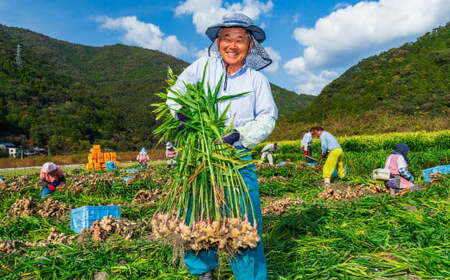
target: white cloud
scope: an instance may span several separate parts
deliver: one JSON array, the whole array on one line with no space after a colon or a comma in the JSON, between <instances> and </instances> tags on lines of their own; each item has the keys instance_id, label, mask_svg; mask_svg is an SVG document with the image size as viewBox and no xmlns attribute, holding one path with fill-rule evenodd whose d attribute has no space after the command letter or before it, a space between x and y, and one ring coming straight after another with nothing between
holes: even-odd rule
<instances>
[{"instance_id":1,"label":"white cloud","mask_svg":"<svg viewBox=\"0 0 450 280\"><path fill-rule=\"evenodd\" d=\"M265 49L269 55L272 60L272 62L273 63L263 70L270 72L270 73L274 73L278 71L279 66L279 62L281 59L281 58L280 54L270 47L265 47Z\"/></svg>"},{"instance_id":2,"label":"white cloud","mask_svg":"<svg viewBox=\"0 0 450 280\"><path fill-rule=\"evenodd\" d=\"M300 75L298 79L299 83L295 90L299 93L304 93L314 95L318 95L325 86L334 79L338 76L338 73L331 71L323 70L317 75L310 73L305 73Z\"/></svg>"},{"instance_id":3,"label":"white cloud","mask_svg":"<svg viewBox=\"0 0 450 280\"><path fill-rule=\"evenodd\" d=\"M350 6L352 6L348 3L344 2L340 2L336 4L335 5L333 8L333 10L336 10L349 7Z\"/></svg>"},{"instance_id":4,"label":"white cloud","mask_svg":"<svg viewBox=\"0 0 450 280\"><path fill-rule=\"evenodd\" d=\"M272 10L273 6L272 0L268 0L266 4L257 0L244 0L241 2L231 4L227 3L223 4L223 0L187 0L182 3L176 8L175 13L177 16L185 14L192 14L193 18L193 22L196 27L196 32L203 34L208 27L219 22L224 15L235 12L242 12L254 20L256 20L261 14L265 14Z\"/></svg>"},{"instance_id":5,"label":"white cloud","mask_svg":"<svg viewBox=\"0 0 450 280\"><path fill-rule=\"evenodd\" d=\"M284 64L284 67L289 74L295 75L298 73L305 72L305 62L303 57L298 57L288 61L288 62Z\"/></svg>"},{"instance_id":6,"label":"white cloud","mask_svg":"<svg viewBox=\"0 0 450 280\"><path fill-rule=\"evenodd\" d=\"M112 18L105 16L100 16L93 19L101 24L100 27L105 29L125 31L124 37L122 39L123 42L139 46L150 49L157 50L176 56L186 53L187 49L179 42L176 36L165 36L158 26L151 23L146 23L138 20L136 16L132 16L116 18Z\"/></svg>"},{"instance_id":7,"label":"white cloud","mask_svg":"<svg viewBox=\"0 0 450 280\"><path fill-rule=\"evenodd\" d=\"M205 49L202 49L198 51L195 53L195 57L199 58L201 57L208 56L208 48L203 48Z\"/></svg>"},{"instance_id":8,"label":"white cloud","mask_svg":"<svg viewBox=\"0 0 450 280\"><path fill-rule=\"evenodd\" d=\"M301 55L286 62L283 66L288 73L295 76L302 83L296 87L298 91L317 94L331 79L329 73L337 73L324 69L343 69L365 57L372 55L405 42L410 41L433 28L444 24L450 20L450 9L449 0L382 0L378 1L362 1L352 6L341 2L335 6L337 10L326 16L317 20L313 28L296 28L293 35L295 39L304 49Z\"/></svg>"},{"instance_id":9,"label":"white cloud","mask_svg":"<svg viewBox=\"0 0 450 280\"><path fill-rule=\"evenodd\" d=\"M365 55L373 54L390 44L397 43L402 40L410 39L450 20L450 6L448 0L382 0L374 2L362 1L353 6L349 6L333 12L329 15L318 20L313 28L297 28L294 32L294 38L305 47L303 55L285 63L285 68L291 72L302 72L329 66L337 66L347 63L354 63Z\"/></svg>"}]
</instances>

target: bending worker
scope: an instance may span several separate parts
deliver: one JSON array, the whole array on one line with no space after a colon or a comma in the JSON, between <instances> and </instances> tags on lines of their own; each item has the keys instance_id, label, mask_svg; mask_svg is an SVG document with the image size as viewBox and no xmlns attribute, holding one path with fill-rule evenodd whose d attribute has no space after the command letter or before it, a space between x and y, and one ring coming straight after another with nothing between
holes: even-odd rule
<instances>
[{"instance_id":1,"label":"bending worker","mask_svg":"<svg viewBox=\"0 0 450 280\"><path fill-rule=\"evenodd\" d=\"M150 161L150 157L149 157L145 148L142 148L138 155L137 155L136 159L139 163L142 168L146 168L147 166L147 162Z\"/></svg>"},{"instance_id":2,"label":"bending worker","mask_svg":"<svg viewBox=\"0 0 450 280\"><path fill-rule=\"evenodd\" d=\"M176 168L177 164L177 160L178 152L177 152L175 147L171 142L167 142L166 145L166 152L165 152L167 163L167 167L171 169Z\"/></svg>"},{"instance_id":3,"label":"bending worker","mask_svg":"<svg viewBox=\"0 0 450 280\"><path fill-rule=\"evenodd\" d=\"M315 162L312 157L312 134L313 128L309 128L311 129L306 133L304 135L301 141L301 149L304 153L306 160L307 163L313 163Z\"/></svg>"},{"instance_id":4,"label":"bending worker","mask_svg":"<svg viewBox=\"0 0 450 280\"><path fill-rule=\"evenodd\" d=\"M345 177L345 173L343 159L344 155L341 147L335 137L330 133L326 131L321 127L313 127L313 133L320 138L322 154L321 153L321 158L324 158L326 154L329 154L323 167L323 172L324 184L328 185L330 184L332 173L337 166L338 176L341 178Z\"/></svg>"},{"instance_id":5,"label":"bending worker","mask_svg":"<svg viewBox=\"0 0 450 280\"><path fill-rule=\"evenodd\" d=\"M40 176L40 180L39 185L43 187L41 193L40 198L43 198L55 192L56 191L56 187L60 186L65 187L65 177L62 169L55 164L51 162L47 162L42 165Z\"/></svg>"},{"instance_id":6,"label":"bending worker","mask_svg":"<svg viewBox=\"0 0 450 280\"><path fill-rule=\"evenodd\" d=\"M260 153L261 155L261 162L264 162L265 158L267 157L268 160L270 165L273 165L273 155L278 147L278 143L273 143L275 144L268 144L262 149Z\"/></svg>"},{"instance_id":7,"label":"bending worker","mask_svg":"<svg viewBox=\"0 0 450 280\"><path fill-rule=\"evenodd\" d=\"M233 120L235 130L225 136L222 141L243 150L250 149L267 138L273 130L278 116L278 111L272 96L270 84L266 77L258 71L266 67L271 63L271 59L260 43L265 40L265 33L261 28L254 24L250 18L242 14L235 14L224 17L221 23L211 26L206 30L206 34L212 42L209 48L208 55L197 60L182 72L174 86L177 91L186 92L184 82L195 84L201 80L205 64L209 63L206 70L206 82L214 87L223 78L219 96L225 96L248 92L248 94L218 104L218 110L220 115L229 105L227 125ZM267 280L267 269L262 238L256 248L243 250L229 261L236 280ZM204 250L200 252L190 251L185 254L184 260L189 273L199 275L199 279L213 279L212 270L218 266L218 258L216 250ZM240 171L243 178L248 188L253 207L254 216L250 214L249 221L256 221L258 234L262 237L262 217L261 213L258 182L254 166L250 165ZM169 99L167 103L172 110L178 111L182 107ZM190 121L179 114L175 116L181 121Z\"/></svg>"},{"instance_id":8,"label":"bending worker","mask_svg":"<svg viewBox=\"0 0 450 280\"><path fill-rule=\"evenodd\" d=\"M412 174L408 170L409 159L407 155L409 152L409 148L407 144L402 143L395 146L394 151L390 154L386 160L384 169L389 169L390 173L390 180L386 181L387 188L388 186L392 195L404 189L418 190L417 186L413 184L414 178Z\"/></svg>"}]
</instances>

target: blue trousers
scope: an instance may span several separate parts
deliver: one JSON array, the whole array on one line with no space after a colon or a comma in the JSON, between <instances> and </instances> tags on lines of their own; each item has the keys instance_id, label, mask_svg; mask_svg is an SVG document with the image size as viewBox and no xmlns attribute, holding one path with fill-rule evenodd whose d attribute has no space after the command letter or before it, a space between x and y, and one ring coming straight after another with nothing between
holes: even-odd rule
<instances>
[{"instance_id":1,"label":"blue trousers","mask_svg":"<svg viewBox=\"0 0 450 280\"><path fill-rule=\"evenodd\" d=\"M258 225L257 231L261 239L256 248L243 250L239 253L230 261L230 265L236 280L267 280L267 268L262 238L262 231L263 227L259 193L259 187L254 166L250 166L239 170L249 190L250 198L252 202L255 217L249 217L250 222L255 218ZM188 251L185 253L184 260L189 273L194 274L202 274L211 270L218 266L218 259L217 252L214 248L210 250L202 250L198 252L194 251Z\"/></svg>"},{"instance_id":2,"label":"blue trousers","mask_svg":"<svg viewBox=\"0 0 450 280\"><path fill-rule=\"evenodd\" d=\"M51 190L47 187L43 187L42 191L41 192L40 198L43 198L55 192ZM56 187L60 185L60 182L51 182L53 183L49 183L49 184L54 186L56 191Z\"/></svg>"}]
</instances>

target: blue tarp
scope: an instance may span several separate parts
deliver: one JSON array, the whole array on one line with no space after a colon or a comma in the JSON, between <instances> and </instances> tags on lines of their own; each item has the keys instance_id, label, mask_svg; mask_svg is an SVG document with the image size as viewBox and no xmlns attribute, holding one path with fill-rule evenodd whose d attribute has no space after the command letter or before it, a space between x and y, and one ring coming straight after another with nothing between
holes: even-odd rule
<instances>
[{"instance_id":1,"label":"blue tarp","mask_svg":"<svg viewBox=\"0 0 450 280\"><path fill-rule=\"evenodd\" d=\"M431 180L430 175L435 174L441 173L442 174L446 174L450 173L450 165L439 165L441 166L437 166L423 170L422 171L423 178L425 183L431 183Z\"/></svg>"},{"instance_id":2,"label":"blue tarp","mask_svg":"<svg viewBox=\"0 0 450 280\"><path fill-rule=\"evenodd\" d=\"M128 173L135 173L139 172L139 169L137 168L133 168L135 169L129 169L125 171Z\"/></svg>"},{"instance_id":3,"label":"blue tarp","mask_svg":"<svg viewBox=\"0 0 450 280\"><path fill-rule=\"evenodd\" d=\"M135 178L135 176L129 176L127 177L123 177L122 180L127 183L129 183L127 182Z\"/></svg>"}]
</instances>

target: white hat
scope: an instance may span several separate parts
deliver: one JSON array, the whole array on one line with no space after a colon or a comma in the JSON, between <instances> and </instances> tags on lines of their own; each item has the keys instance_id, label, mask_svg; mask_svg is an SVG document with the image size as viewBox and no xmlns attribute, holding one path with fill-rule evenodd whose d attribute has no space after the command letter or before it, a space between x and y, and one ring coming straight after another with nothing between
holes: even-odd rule
<instances>
[{"instance_id":1,"label":"white hat","mask_svg":"<svg viewBox=\"0 0 450 280\"><path fill-rule=\"evenodd\" d=\"M52 162L48 162L44 163L44 164L41 169L42 172L49 173L56 170L57 169L57 165Z\"/></svg>"}]
</instances>

